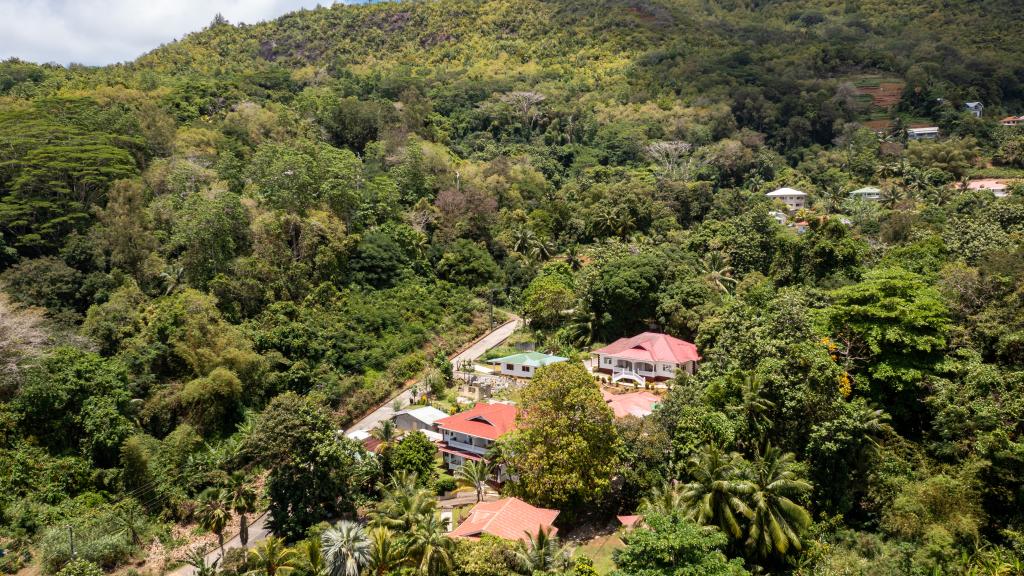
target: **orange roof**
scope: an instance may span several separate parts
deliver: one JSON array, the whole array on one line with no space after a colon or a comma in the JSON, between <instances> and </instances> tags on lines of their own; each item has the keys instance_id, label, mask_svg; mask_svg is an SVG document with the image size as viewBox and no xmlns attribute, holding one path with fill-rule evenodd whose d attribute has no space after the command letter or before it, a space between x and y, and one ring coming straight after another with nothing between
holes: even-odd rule
<instances>
[{"instance_id":1,"label":"orange roof","mask_svg":"<svg viewBox=\"0 0 1024 576\"><path fill-rule=\"evenodd\" d=\"M482 502L475 505L464 522L449 533L451 537L477 538L486 533L503 539L527 541L528 535L536 535L542 528L549 530L553 536L558 530L552 525L560 511L535 507L513 496L492 502Z\"/></svg>"},{"instance_id":2,"label":"orange roof","mask_svg":"<svg viewBox=\"0 0 1024 576\"><path fill-rule=\"evenodd\" d=\"M660 398L656 395L647 391L640 391L622 394L613 394L607 391L602 390L603 397L616 418L622 418L626 416L631 415L642 418L652 413L656 405L660 402Z\"/></svg>"},{"instance_id":3,"label":"orange roof","mask_svg":"<svg viewBox=\"0 0 1024 576\"><path fill-rule=\"evenodd\" d=\"M502 435L514 429L517 410L513 405L497 403L493 404L479 403L471 409L434 422L439 429L445 429L495 441Z\"/></svg>"},{"instance_id":4,"label":"orange roof","mask_svg":"<svg viewBox=\"0 0 1024 576\"><path fill-rule=\"evenodd\" d=\"M701 358L694 344L686 341L663 334L651 332L646 332L630 338L622 338L603 348L593 351L593 353L656 362L668 362L681 363L700 360Z\"/></svg>"},{"instance_id":5,"label":"orange roof","mask_svg":"<svg viewBox=\"0 0 1024 576\"><path fill-rule=\"evenodd\" d=\"M622 516L617 516L617 520L624 526L628 528L632 528L636 526L643 518L639 515L624 515Z\"/></svg>"}]
</instances>

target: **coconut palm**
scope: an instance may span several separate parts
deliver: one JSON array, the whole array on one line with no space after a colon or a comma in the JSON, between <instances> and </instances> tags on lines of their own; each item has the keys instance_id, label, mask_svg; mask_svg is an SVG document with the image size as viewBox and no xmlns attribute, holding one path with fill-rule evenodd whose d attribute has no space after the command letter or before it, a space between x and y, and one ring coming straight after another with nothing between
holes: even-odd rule
<instances>
[{"instance_id":1,"label":"coconut palm","mask_svg":"<svg viewBox=\"0 0 1024 576\"><path fill-rule=\"evenodd\" d=\"M493 467L487 460L469 460L456 470L455 477L457 484L462 487L474 490L476 493L477 502L482 501L483 495L487 485L487 481L492 473Z\"/></svg>"},{"instance_id":2,"label":"coconut palm","mask_svg":"<svg viewBox=\"0 0 1024 576\"><path fill-rule=\"evenodd\" d=\"M672 514L680 511L684 509L684 503L680 487L669 482L665 482L660 486L656 486L650 489L649 493L642 499L638 507L638 511L641 515L660 514Z\"/></svg>"},{"instance_id":3,"label":"coconut palm","mask_svg":"<svg viewBox=\"0 0 1024 576\"><path fill-rule=\"evenodd\" d=\"M198 513L198 522L201 528L214 533L217 537L221 555L224 556L224 532L231 519L231 512L228 505L226 492L221 489L210 489L205 492L201 498Z\"/></svg>"},{"instance_id":4,"label":"coconut palm","mask_svg":"<svg viewBox=\"0 0 1024 576\"><path fill-rule=\"evenodd\" d=\"M792 453L783 453L777 448L770 445L754 460L751 472L749 499L752 505L752 512L746 545L760 557L785 556L791 551L801 551L800 535L811 523L810 513L795 501L811 492L813 485L799 476L797 464Z\"/></svg>"},{"instance_id":5,"label":"coconut palm","mask_svg":"<svg viewBox=\"0 0 1024 576\"><path fill-rule=\"evenodd\" d=\"M729 265L729 259L727 255L721 252L708 252L700 262L705 280L716 289L727 294L738 284L738 280L732 277L734 271L733 267Z\"/></svg>"},{"instance_id":6,"label":"coconut palm","mask_svg":"<svg viewBox=\"0 0 1024 576\"><path fill-rule=\"evenodd\" d=\"M564 548L560 546L556 537L552 536L550 529L541 528L536 535L527 533L528 540L520 544L519 548L514 553L514 565L517 572L527 576L540 572L554 572L563 570L568 567L569 554Z\"/></svg>"},{"instance_id":7,"label":"coconut palm","mask_svg":"<svg viewBox=\"0 0 1024 576\"><path fill-rule=\"evenodd\" d=\"M310 539L303 542L298 549L296 563L302 572L310 576L330 576L330 568L323 554L323 550L320 541L315 539Z\"/></svg>"},{"instance_id":8,"label":"coconut palm","mask_svg":"<svg viewBox=\"0 0 1024 576\"><path fill-rule=\"evenodd\" d=\"M287 547L282 539L271 535L248 552L248 565L253 567L246 576L286 576L294 570L299 561L295 550Z\"/></svg>"},{"instance_id":9,"label":"coconut palm","mask_svg":"<svg viewBox=\"0 0 1024 576\"><path fill-rule=\"evenodd\" d=\"M728 535L736 539L741 538L743 531L740 519L751 516L750 508L743 502L742 497L750 492L749 485L739 476L742 459L738 453L726 453L716 446L711 445L704 448L699 454L688 461L688 469L692 480L683 487L682 496L683 506L687 516L699 523L718 526Z\"/></svg>"},{"instance_id":10,"label":"coconut palm","mask_svg":"<svg viewBox=\"0 0 1024 576\"><path fill-rule=\"evenodd\" d=\"M774 403L766 398L762 377L751 372L733 374L734 381L738 381L740 392L740 403L728 407L727 412L742 420L751 434L760 438L765 430L771 423L768 412L775 407Z\"/></svg>"},{"instance_id":11,"label":"coconut palm","mask_svg":"<svg viewBox=\"0 0 1024 576\"><path fill-rule=\"evenodd\" d=\"M365 532L361 526L355 522L342 520L338 522L335 526L324 531L321 536L321 550L331 576L359 576L361 569L368 563L370 543Z\"/></svg>"},{"instance_id":12,"label":"coconut palm","mask_svg":"<svg viewBox=\"0 0 1024 576\"><path fill-rule=\"evenodd\" d=\"M397 440L399 433L398 429L392 420L388 419L382 422L370 432L371 437L381 442L379 450L382 452L393 443Z\"/></svg>"},{"instance_id":13,"label":"coconut palm","mask_svg":"<svg viewBox=\"0 0 1024 576\"><path fill-rule=\"evenodd\" d=\"M231 476L228 484L227 495L229 508L239 515L239 540L244 548L248 542L248 514L255 512L256 508L256 493L246 482L244 474L240 473L236 473Z\"/></svg>"},{"instance_id":14,"label":"coconut palm","mask_svg":"<svg viewBox=\"0 0 1024 576\"><path fill-rule=\"evenodd\" d=\"M447 521L434 514L430 514L422 519L411 532L409 539L409 548L410 556L418 573L422 576L434 576L451 572L454 552L454 543L447 535Z\"/></svg>"},{"instance_id":15,"label":"coconut palm","mask_svg":"<svg viewBox=\"0 0 1024 576\"><path fill-rule=\"evenodd\" d=\"M368 529L369 547L369 558L365 567L377 576L384 576L407 560L406 552L390 529L380 526Z\"/></svg>"},{"instance_id":16,"label":"coconut palm","mask_svg":"<svg viewBox=\"0 0 1024 576\"><path fill-rule=\"evenodd\" d=\"M436 499L431 492L418 486L416 474L400 471L393 475L389 483L378 487L382 494L381 501L377 504L372 516L374 525L383 526L404 532L409 532L426 517L432 516L436 508Z\"/></svg>"}]
</instances>

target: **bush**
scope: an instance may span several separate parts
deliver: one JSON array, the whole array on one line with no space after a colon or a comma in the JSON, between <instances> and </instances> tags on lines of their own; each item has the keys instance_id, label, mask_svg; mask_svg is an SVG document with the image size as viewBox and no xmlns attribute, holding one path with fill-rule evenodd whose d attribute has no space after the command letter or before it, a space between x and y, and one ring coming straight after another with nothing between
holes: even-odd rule
<instances>
[{"instance_id":1,"label":"bush","mask_svg":"<svg viewBox=\"0 0 1024 576\"><path fill-rule=\"evenodd\" d=\"M99 566L94 563L87 560L78 559L68 562L57 574L57 576L103 576L104 572Z\"/></svg>"},{"instance_id":2,"label":"bush","mask_svg":"<svg viewBox=\"0 0 1024 576\"><path fill-rule=\"evenodd\" d=\"M435 486L437 494L440 495L453 491L457 488L456 480L452 476L445 474L441 474L435 482Z\"/></svg>"}]
</instances>

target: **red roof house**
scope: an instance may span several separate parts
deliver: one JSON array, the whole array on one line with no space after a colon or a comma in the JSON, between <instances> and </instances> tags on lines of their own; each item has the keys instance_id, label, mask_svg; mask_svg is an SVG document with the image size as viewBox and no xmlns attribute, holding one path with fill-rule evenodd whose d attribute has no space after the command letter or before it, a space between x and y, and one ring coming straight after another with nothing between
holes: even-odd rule
<instances>
[{"instance_id":1,"label":"red roof house","mask_svg":"<svg viewBox=\"0 0 1024 576\"><path fill-rule=\"evenodd\" d=\"M650 415L661 400L657 395L647 391L639 391L621 394L614 394L606 390L601 390L606 402L616 418L623 418L630 415L642 418Z\"/></svg>"},{"instance_id":2,"label":"red roof house","mask_svg":"<svg viewBox=\"0 0 1024 576\"><path fill-rule=\"evenodd\" d=\"M514 405L501 403L479 403L471 409L436 421L435 425L442 436L439 448L449 469L454 470L461 466L468 460L481 460L498 438L514 429L517 410Z\"/></svg>"},{"instance_id":3,"label":"red roof house","mask_svg":"<svg viewBox=\"0 0 1024 576\"><path fill-rule=\"evenodd\" d=\"M596 362L596 368L599 372L611 374L613 382L628 381L638 384L645 384L648 380L661 381L673 378L680 369L690 374L694 372L697 363L701 358L694 344L665 334L650 332L646 332L630 338L622 338L605 347L596 350L591 353Z\"/></svg>"},{"instance_id":4,"label":"red roof house","mask_svg":"<svg viewBox=\"0 0 1024 576\"><path fill-rule=\"evenodd\" d=\"M450 536L454 537L476 539L483 534L487 534L508 540L528 541L528 535L536 535L541 529L548 530L553 536L558 530L552 525L560 511L535 507L514 497L494 501L477 503L471 510L467 518L458 527L451 531Z\"/></svg>"}]
</instances>

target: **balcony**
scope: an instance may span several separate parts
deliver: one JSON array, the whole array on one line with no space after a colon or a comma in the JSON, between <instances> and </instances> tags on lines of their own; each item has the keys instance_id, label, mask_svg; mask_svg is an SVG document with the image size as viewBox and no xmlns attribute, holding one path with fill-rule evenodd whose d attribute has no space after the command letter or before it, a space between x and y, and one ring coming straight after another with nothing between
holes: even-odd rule
<instances>
[{"instance_id":1,"label":"balcony","mask_svg":"<svg viewBox=\"0 0 1024 576\"><path fill-rule=\"evenodd\" d=\"M460 450L474 454L477 454L482 456L486 455L489 450L490 446L480 446L473 444L454 440L451 436L444 440L447 445L454 449Z\"/></svg>"}]
</instances>

